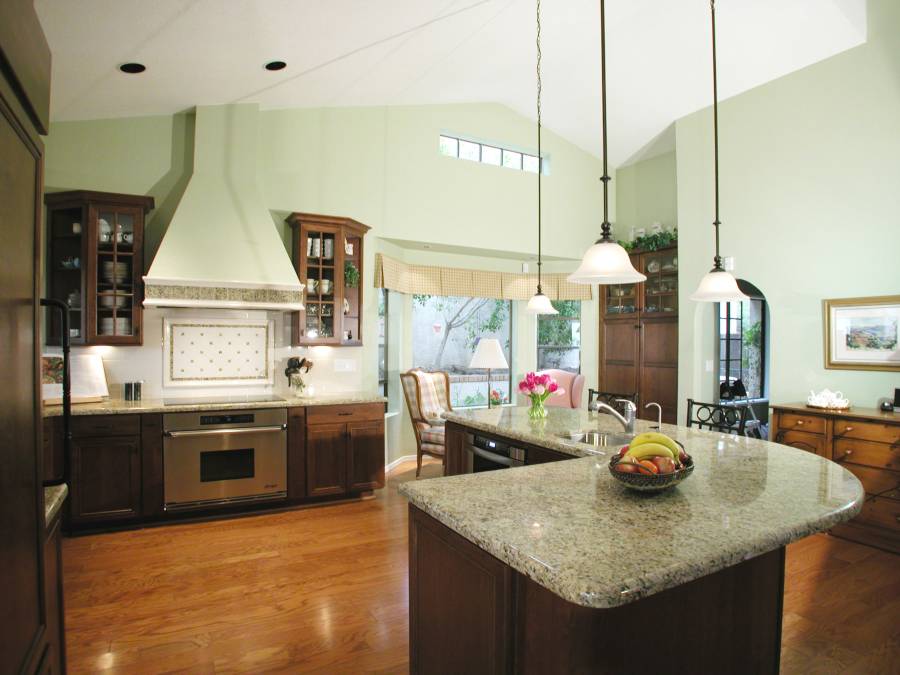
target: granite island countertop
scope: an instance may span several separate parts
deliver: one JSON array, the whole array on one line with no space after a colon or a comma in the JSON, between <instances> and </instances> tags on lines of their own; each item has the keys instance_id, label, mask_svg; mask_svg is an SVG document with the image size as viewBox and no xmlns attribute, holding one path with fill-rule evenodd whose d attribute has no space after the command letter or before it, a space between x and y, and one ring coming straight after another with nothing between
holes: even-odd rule
<instances>
[{"instance_id":1,"label":"granite island countertop","mask_svg":"<svg viewBox=\"0 0 900 675\"><path fill-rule=\"evenodd\" d=\"M450 422L573 455L574 459L505 470L407 482L399 487L411 503L475 544L564 599L589 608L615 607L716 572L852 518L862 509L864 490L855 476L837 464L808 452L769 442L664 424L662 431L682 442L695 460L694 474L674 489L653 495L631 492L610 475L607 464L614 448L598 449L558 437L573 430L589 428L621 433L621 425L608 415L552 407L544 423L529 421L526 407L447 413ZM637 431L649 430L651 423L638 420Z\"/></svg>"},{"instance_id":2,"label":"granite island countertop","mask_svg":"<svg viewBox=\"0 0 900 675\"><path fill-rule=\"evenodd\" d=\"M138 401L128 401L118 398L109 398L99 402L72 404L72 412L73 416L90 415L164 413L249 409L303 407L349 404L386 403L387 399L381 394L358 392L319 394L313 397L298 397L284 396L279 400L272 401L232 400L221 402L192 402L174 403L175 399L145 399ZM54 417L62 415L62 405L44 405L43 410L43 417Z\"/></svg>"},{"instance_id":3,"label":"granite island countertop","mask_svg":"<svg viewBox=\"0 0 900 675\"><path fill-rule=\"evenodd\" d=\"M68 486L64 483L57 485L44 487L45 527L50 525L60 510L68 494Z\"/></svg>"}]
</instances>

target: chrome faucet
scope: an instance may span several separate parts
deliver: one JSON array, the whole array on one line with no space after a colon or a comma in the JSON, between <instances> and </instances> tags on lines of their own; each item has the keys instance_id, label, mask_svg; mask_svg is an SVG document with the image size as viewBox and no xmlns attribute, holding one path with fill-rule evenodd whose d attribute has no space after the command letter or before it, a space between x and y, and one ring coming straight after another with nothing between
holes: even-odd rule
<instances>
[{"instance_id":1,"label":"chrome faucet","mask_svg":"<svg viewBox=\"0 0 900 675\"><path fill-rule=\"evenodd\" d=\"M654 405L657 409L658 415L658 423L655 429L660 429L662 422L662 412L661 405L656 402L650 402L645 405L645 409L647 409Z\"/></svg>"},{"instance_id":2,"label":"chrome faucet","mask_svg":"<svg viewBox=\"0 0 900 675\"><path fill-rule=\"evenodd\" d=\"M603 409L614 416L622 425L624 429L627 433L634 433L635 428L636 406L632 401L625 399L616 399L616 401L624 404L625 414L624 416L612 407L604 403L598 401L593 404L594 409L598 412Z\"/></svg>"}]
</instances>

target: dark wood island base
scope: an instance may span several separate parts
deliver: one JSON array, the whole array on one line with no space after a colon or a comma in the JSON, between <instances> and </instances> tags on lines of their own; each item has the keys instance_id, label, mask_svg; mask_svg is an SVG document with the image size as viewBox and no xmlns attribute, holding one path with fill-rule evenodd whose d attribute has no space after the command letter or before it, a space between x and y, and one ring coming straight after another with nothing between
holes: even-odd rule
<instances>
[{"instance_id":1,"label":"dark wood island base","mask_svg":"<svg viewBox=\"0 0 900 675\"><path fill-rule=\"evenodd\" d=\"M593 609L568 602L507 565L411 504L409 508L410 667L412 673L727 673L778 673L780 656L785 551L783 547L712 574L628 604L608 609Z\"/></svg>"}]
</instances>

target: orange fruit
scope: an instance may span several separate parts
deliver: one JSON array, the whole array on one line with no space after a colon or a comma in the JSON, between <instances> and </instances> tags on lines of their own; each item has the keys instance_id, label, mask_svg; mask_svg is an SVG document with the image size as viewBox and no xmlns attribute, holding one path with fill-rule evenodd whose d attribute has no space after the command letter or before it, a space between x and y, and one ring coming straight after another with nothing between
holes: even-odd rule
<instances>
[{"instance_id":1,"label":"orange fruit","mask_svg":"<svg viewBox=\"0 0 900 675\"><path fill-rule=\"evenodd\" d=\"M638 468L641 473L650 474L658 474L659 470L657 466L653 462L649 460L642 460L637 463Z\"/></svg>"}]
</instances>

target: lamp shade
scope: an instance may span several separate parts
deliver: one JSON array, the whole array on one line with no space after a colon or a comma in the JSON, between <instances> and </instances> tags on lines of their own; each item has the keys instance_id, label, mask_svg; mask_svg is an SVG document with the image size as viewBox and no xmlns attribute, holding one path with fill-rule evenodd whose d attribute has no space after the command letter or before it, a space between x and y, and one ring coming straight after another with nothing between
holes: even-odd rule
<instances>
[{"instance_id":1,"label":"lamp shade","mask_svg":"<svg viewBox=\"0 0 900 675\"><path fill-rule=\"evenodd\" d=\"M713 269L704 276L695 292L690 296L691 300L699 302L739 302L749 300L748 296L741 292L734 277L728 272L722 269Z\"/></svg>"},{"instance_id":2,"label":"lamp shade","mask_svg":"<svg viewBox=\"0 0 900 675\"><path fill-rule=\"evenodd\" d=\"M553 306L549 298L541 292L534 295L528 302L525 310L530 314L534 314L555 315L559 313Z\"/></svg>"},{"instance_id":3,"label":"lamp shade","mask_svg":"<svg viewBox=\"0 0 900 675\"><path fill-rule=\"evenodd\" d=\"M568 276L568 282L583 284L597 284L604 285L626 283L635 283L645 281L647 277L636 270L631 263L627 251L618 243L611 241L600 241L591 246L584 255L581 264L577 270Z\"/></svg>"},{"instance_id":4,"label":"lamp shade","mask_svg":"<svg viewBox=\"0 0 900 675\"><path fill-rule=\"evenodd\" d=\"M504 369L508 368L508 363L498 340L490 338L481 338L478 343L475 352L469 365L473 369Z\"/></svg>"}]
</instances>

